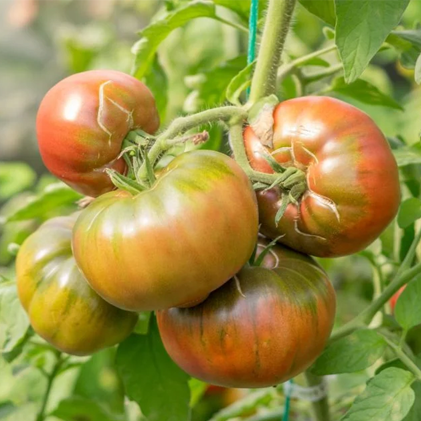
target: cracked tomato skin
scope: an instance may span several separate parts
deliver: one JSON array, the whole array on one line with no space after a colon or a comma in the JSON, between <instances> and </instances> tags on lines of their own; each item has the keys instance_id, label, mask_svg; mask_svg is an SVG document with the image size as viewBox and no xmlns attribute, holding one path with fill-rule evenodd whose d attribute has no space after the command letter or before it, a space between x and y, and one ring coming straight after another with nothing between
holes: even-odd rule
<instances>
[{"instance_id":1,"label":"cracked tomato skin","mask_svg":"<svg viewBox=\"0 0 421 421\"><path fill-rule=\"evenodd\" d=\"M325 273L313 259L280 245L276 245L265 258L262 267L245 266L236 276L238 283L232 279L215 291L201 304L187 309L171 309L157 312L158 325L163 343L169 355L187 373L203 381L225 387L246 388L268 387L284 382L308 368L323 350L332 330L336 305L335 292Z\"/></svg>"},{"instance_id":2,"label":"cracked tomato skin","mask_svg":"<svg viewBox=\"0 0 421 421\"><path fill-rule=\"evenodd\" d=\"M109 167L123 174L127 170L123 158L116 159L120 153L123 140L130 130L139 129L152 134L159 128L159 117L152 94L144 84L131 76L118 71L108 70L93 70L72 75L62 80L47 92L40 105L37 116L36 127L39 147L42 158L49 171L77 191L89 196L96 197L115 188L104 170Z\"/></svg>"},{"instance_id":3,"label":"cracked tomato skin","mask_svg":"<svg viewBox=\"0 0 421 421\"><path fill-rule=\"evenodd\" d=\"M77 263L92 287L105 299L116 306L127 310L138 311L163 309L178 306L188 306L200 302L237 272L252 254L258 231L258 215L255 195L247 176L233 159L218 152L201 150L189 152L180 155L158 174L158 179L151 189L135 194L120 190L110 192L98 198L80 214L73 231L73 249Z\"/></svg>"},{"instance_id":4,"label":"cracked tomato skin","mask_svg":"<svg viewBox=\"0 0 421 421\"><path fill-rule=\"evenodd\" d=\"M108 303L92 290L77 267L71 251L71 235L76 215L68 217L57 217L46 222L24 242L19 251L16 264L18 296L29 317L33 329L42 337L58 349L67 353L77 355L88 355L106 347L112 346L124 340L132 331L137 321L137 315L117 308Z\"/></svg>"},{"instance_id":5,"label":"cracked tomato skin","mask_svg":"<svg viewBox=\"0 0 421 421\"><path fill-rule=\"evenodd\" d=\"M247 155L253 168L266 173L274 172L262 155L269 153L284 166L296 166L306 172L307 188L298 205L290 204L278 225L275 225L275 216L280 206L281 194L279 188L257 192L262 233L273 239L283 235L279 241L298 251L320 257L333 257L351 254L363 249L376 239L396 215L400 201L400 189L397 165L385 137L370 117L355 107L334 98L309 96L288 100L279 104L274 111L274 127L273 148L264 147L250 126L245 129L244 138Z\"/></svg>"}]
</instances>

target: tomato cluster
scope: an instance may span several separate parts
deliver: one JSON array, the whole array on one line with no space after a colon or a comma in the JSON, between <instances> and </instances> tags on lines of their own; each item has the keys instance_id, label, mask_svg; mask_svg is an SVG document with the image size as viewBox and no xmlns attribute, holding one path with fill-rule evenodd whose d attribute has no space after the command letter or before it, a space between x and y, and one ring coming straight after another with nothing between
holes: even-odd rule
<instances>
[{"instance_id":1,"label":"tomato cluster","mask_svg":"<svg viewBox=\"0 0 421 421\"><path fill-rule=\"evenodd\" d=\"M268 173L293 167L302 174L305 186L296 198L292 182L257 191L257 199L250 180L235 160L219 152L200 150L180 154L147 181L148 187L131 174L136 167L120 157L122 145L130 131L137 129L153 134L160 123L152 94L142 83L131 77L114 71L91 71L72 76L59 83L48 92L41 104L37 120L37 132L41 154L48 169L74 189L97 198L86 208L72 216L48 221L25 241L16 259L19 296L35 331L56 347L68 353L87 354L119 342L133 331L138 311L155 311L163 343L172 359L191 375L214 384L237 387L265 387L285 381L308 368L323 349L332 329L335 312L335 292L323 269L308 255L335 256L352 253L363 248L377 237L395 215L399 201L399 182L395 163L383 135L368 116L343 102L329 98L302 98L281 103L274 110L273 140L264 145L250 126L244 130L244 145L252 167L257 171ZM139 189L115 189L105 169L114 169ZM292 198L279 222L274 220L287 195ZM258 240L259 217L263 234L286 245L270 243L262 236Z\"/></svg>"}]
</instances>

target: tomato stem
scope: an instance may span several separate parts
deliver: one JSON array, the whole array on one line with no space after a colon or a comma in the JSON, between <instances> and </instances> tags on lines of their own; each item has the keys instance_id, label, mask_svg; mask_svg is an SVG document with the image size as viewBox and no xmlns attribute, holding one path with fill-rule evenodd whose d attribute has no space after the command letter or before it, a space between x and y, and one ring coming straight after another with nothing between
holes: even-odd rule
<instances>
[{"instance_id":1,"label":"tomato stem","mask_svg":"<svg viewBox=\"0 0 421 421\"><path fill-rule=\"evenodd\" d=\"M317 401L312 402L312 406L314 415L317 421L330 421L329 405L327 396L324 396L323 398ZM304 373L306 378L308 386L313 387L322 385L323 381L323 377L321 377L314 375L308 371Z\"/></svg>"},{"instance_id":2,"label":"tomato stem","mask_svg":"<svg viewBox=\"0 0 421 421\"><path fill-rule=\"evenodd\" d=\"M261 44L255 71L252 80L249 105L252 105L260 99L276 92L276 78L279 65L286 38L289 28L296 0L270 0L269 3Z\"/></svg>"},{"instance_id":3,"label":"tomato stem","mask_svg":"<svg viewBox=\"0 0 421 421\"><path fill-rule=\"evenodd\" d=\"M417 380L421 380L421 371L408 355L403 351L401 347L396 344L390 339L389 340L388 336L381 332L378 332L383 338L390 348L393 350L396 355L409 370L414 374L417 379Z\"/></svg>"},{"instance_id":4,"label":"tomato stem","mask_svg":"<svg viewBox=\"0 0 421 421\"><path fill-rule=\"evenodd\" d=\"M304 172L297 168L293 167L289 167L282 173L273 173L271 174L259 172L252 169L245 151L243 139L243 128L239 123L230 127L230 144L237 162L242 168L252 182L258 182L257 187L260 188L262 187L261 183L265 184L268 189L278 186L286 193L287 193L291 202L297 202L307 188L306 176Z\"/></svg>"},{"instance_id":5,"label":"tomato stem","mask_svg":"<svg viewBox=\"0 0 421 421\"><path fill-rule=\"evenodd\" d=\"M40 410L37 416L36 421L45 421L45 413L48 402L52 387L53 382L57 375L60 369L62 364L64 361L60 352L56 353L56 361L51 372L47 378L47 386L42 402Z\"/></svg>"},{"instance_id":6,"label":"tomato stem","mask_svg":"<svg viewBox=\"0 0 421 421\"><path fill-rule=\"evenodd\" d=\"M421 273L421 263L419 263L395 277L394 278L391 283L387 286L379 297L375 300L362 312L352 320L334 332L329 341L333 342L344 337L349 335L359 328L366 327L371 321L375 315L382 307L385 303L389 301L394 294L403 286L409 282L414 278Z\"/></svg>"},{"instance_id":7,"label":"tomato stem","mask_svg":"<svg viewBox=\"0 0 421 421\"><path fill-rule=\"evenodd\" d=\"M186 141L185 137L179 137L185 132L196 127L218 121L223 121L227 122L233 119L236 121L244 121L247 117L247 112L240 107L232 106L225 106L207 110L196 114L175 119L164 132L160 135L158 137L148 153L148 158L153 168L161 155L177 143L181 143ZM140 177L145 178L146 176L146 166L142 165L139 171Z\"/></svg>"},{"instance_id":8,"label":"tomato stem","mask_svg":"<svg viewBox=\"0 0 421 421\"><path fill-rule=\"evenodd\" d=\"M292 61L281 66L278 71L277 76L277 81L278 85L281 82L292 73L293 73L296 68L301 66L305 64L312 59L320 56L335 50L337 45L333 44L333 45L327 47L323 49L319 50L298 58Z\"/></svg>"}]
</instances>

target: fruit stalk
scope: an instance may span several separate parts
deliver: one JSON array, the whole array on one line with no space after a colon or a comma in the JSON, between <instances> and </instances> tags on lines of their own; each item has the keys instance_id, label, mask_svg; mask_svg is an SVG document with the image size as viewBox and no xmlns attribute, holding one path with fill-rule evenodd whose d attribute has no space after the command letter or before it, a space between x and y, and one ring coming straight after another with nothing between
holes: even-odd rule
<instances>
[{"instance_id":1,"label":"fruit stalk","mask_svg":"<svg viewBox=\"0 0 421 421\"><path fill-rule=\"evenodd\" d=\"M173 139L189 130L202 125L208 124L215 121L228 121L232 119L244 120L248 117L246 111L241 108L233 106L226 106L207 110L190 116L176 118L164 132L158 137L148 153L148 157L152 167L154 166L161 154L171 148L174 144ZM146 177L146 166L144 163L138 172L141 177Z\"/></svg>"},{"instance_id":2,"label":"fruit stalk","mask_svg":"<svg viewBox=\"0 0 421 421\"><path fill-rule=\"evenodd\" d=\"M270 0L269 3L261 44L255 71L253 76L249 101L250 106L257 102L261 98L275 93L277 73L281 57L296 1L297 0Z\"/></svg>"}]
</instances>

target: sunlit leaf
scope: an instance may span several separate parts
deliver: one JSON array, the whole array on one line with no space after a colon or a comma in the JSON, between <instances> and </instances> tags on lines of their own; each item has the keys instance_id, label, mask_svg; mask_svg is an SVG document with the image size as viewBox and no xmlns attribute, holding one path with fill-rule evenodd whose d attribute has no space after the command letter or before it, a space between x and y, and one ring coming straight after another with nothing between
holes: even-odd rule
<instances>
[{"instance_id":1,"label":"sunlit leaf","mask_svg":"<svg viewBox=\"0 0 421 421\"><path fill-rule=\"evenodd\" d=\"M402 15L409 3L409 0L384 0L380 1L366 0L335 0L337 20L336 25L336 44L338 48L341 59L344 65L345 79L347 83L353 82L360 76L389 34L399 23Z\"/></svg>"}]
</instances>

